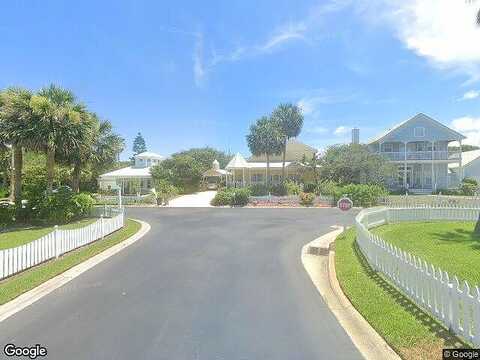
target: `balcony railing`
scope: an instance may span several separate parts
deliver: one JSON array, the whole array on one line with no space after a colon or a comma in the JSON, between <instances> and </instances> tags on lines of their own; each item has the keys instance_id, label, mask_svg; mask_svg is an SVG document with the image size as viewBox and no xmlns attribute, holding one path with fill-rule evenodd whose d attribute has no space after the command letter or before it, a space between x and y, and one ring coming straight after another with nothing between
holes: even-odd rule
<instances>
[{"instance_id":1,"label":"balcony railing","mask_svg":"<svg viewBox=\"0 0 480 360\"><path fill-rule=\"evenodd\" d=\"M387 159L391 161L404 161L406 156L406 160L460 160L460 151L414 151L416 152L408 151L405 155L405 152L401 151L399 152L380 152L379 154Z\"/></svg>"}]
</instances>

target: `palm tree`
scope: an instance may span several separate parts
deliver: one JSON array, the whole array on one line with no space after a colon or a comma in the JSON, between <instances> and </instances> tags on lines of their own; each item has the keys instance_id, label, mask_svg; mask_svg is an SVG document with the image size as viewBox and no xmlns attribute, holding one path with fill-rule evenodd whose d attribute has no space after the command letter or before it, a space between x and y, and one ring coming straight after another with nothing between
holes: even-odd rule
<instances>
[{"instance_id":1,"label":"palm tree","mask_svg":"<svg viewBox=\"0 0 480 360\"><path fill-rule=\"evenodd\" d=\"M21 200L22 188L23 147L31 148L35 142L37 135L32 126L33 113L30 104L32 96L31 92L25 89L12 87L7 89L0 93L0 138L2 143L11 144L13 155L13 160L12 181L13 187L10 195L12 200L18 204Z\"/></svg>"},{"instance_id":2,"label":"palm tree","mask_svg":"<svg viewBox=\"0 0 480 360\"><path fill-rule=\"evenodd\" d=\"M72 148L71 144L66 144L69 142L77 143L82 140L71 136L77 132L76 123L80 123L86 111L84 106L75 102L75 97L71 91L53 85L48 87L41 89L38 94L32 97L31 104L33 111L36 116L36 127L39 141L43 147L46 154L47 193L51 193L53 188L55 160L55 155L57 147L61 147Z\"/></svg>"},{"instance_id":3,"label":"palm tree","mask_svg":"<svg viewBox=\"0 0 480 360\"><path fill-rule=\"evenodd\" d=\"M287 142L291 138L297 137L300 133L303 125L303 116L300 108L296 105L288 103L286 104L280 104L274 111L272 115L272 119L277 122L279 127L281 131L283 146L282 151L282 182L285 181L285 162Z\"/></svg>"},{"instance_id":4,"label":"palm tree","mask_svg":"<svg viewBox=\"0 0 480 360\"><path fill-rule=\"evenodd\" d=\"M269 186L269 181L270 173L269 169L270 165L270 155L279 155L282 150L282 134L277 122L265 116L257 120L257 122L250 127L250 133L246 136L247 140L248 146L253 155L260 156L265 154L267 165L267 174L266 185Z\"/></svg>"},{"instance_id":5,"label":"palm tree","mask_svg":"<svg viewBox=\"0 0 480 360\"><path fill-rule=\"evenodd\" d=\"M73 166L72 177L72 187L75 192L79 192L80 188L80 181L82 169L88 166L94 168L103 167L113 163L117 160L119 153L124 149L124 140L112 131L112 124L108 121L100 120L96 114L92 113L88 113L80 123L76 124L76 130L81 141L76 144L71 144L60 153L59 158L61 158L67 163Z\"/></svg>"}]
</instances>

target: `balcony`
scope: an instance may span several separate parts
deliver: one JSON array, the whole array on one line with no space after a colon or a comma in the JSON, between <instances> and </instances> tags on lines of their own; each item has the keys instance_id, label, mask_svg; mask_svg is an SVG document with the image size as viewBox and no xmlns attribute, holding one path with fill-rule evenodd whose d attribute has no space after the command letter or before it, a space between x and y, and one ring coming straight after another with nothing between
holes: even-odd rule
<instances>
[{"instance_id":1,"label":"balcony","mask_svg":"<svg viewBox=\"0 0 480 360\"><path fill-rule=\"evenodd\" d=\"M439 160L458 161L460 158L460 152L458 151L407 151L406 156L406 161L427 160ZM379 154L388 160L393 161L405 161L405 152L401 151L402 152L382 152L377 154Z\"/></svg>"}]
</instances>

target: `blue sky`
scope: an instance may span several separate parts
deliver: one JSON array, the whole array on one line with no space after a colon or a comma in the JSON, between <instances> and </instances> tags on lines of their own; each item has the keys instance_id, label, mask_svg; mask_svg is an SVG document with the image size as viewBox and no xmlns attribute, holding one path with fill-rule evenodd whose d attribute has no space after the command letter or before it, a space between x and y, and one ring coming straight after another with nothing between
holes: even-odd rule
<instances>
[{"instance_id":1,"label":"blue sky","mask_svg":"<svg viewBox=\"0 0 480 360\"><path fill-rule=\"evenodd\" d=\"M250 124L282 102L299 103L304 111L305 123L300 140L322 149L331 144L348 141L350 127L360 127L362 141L419 112L423 112L466 134L470 143L480 144L480 45L480 30L474 27L474 14L480 3L472 4L450 0L394 0L268 1L76 1L33 1L9 1L2 5L0 68L0 88L16 85L37 89L52 82L71 89L94 111L111 122L128 143L122 158L130 156L133 137L139 130L144 135L149 149L165 155L187 148L208 145L224 150L248 154L245 138Z\"/></svg>"}]
</instances>

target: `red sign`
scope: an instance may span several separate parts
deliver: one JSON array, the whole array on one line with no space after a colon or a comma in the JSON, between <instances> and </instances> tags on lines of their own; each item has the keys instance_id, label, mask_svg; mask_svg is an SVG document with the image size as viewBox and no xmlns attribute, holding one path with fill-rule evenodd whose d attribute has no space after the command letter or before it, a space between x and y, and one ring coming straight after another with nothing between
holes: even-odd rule
<instances>
[{"instance_id":1,"label":"red sign","mask_svg":"<svg viewBox=\"0 0 480 360\"><path fill-rule=\"evenodd\" d=\"M339 200L338 199L337 206L338 208L343 211L347 211L351 209L353 207L353 203L349 198L345 197L344 197Z\"/></svg>"}]
</instances>

